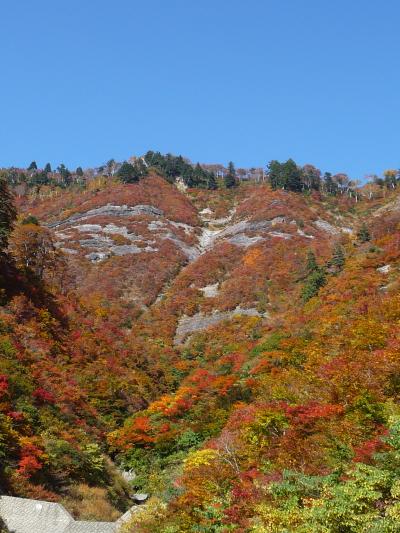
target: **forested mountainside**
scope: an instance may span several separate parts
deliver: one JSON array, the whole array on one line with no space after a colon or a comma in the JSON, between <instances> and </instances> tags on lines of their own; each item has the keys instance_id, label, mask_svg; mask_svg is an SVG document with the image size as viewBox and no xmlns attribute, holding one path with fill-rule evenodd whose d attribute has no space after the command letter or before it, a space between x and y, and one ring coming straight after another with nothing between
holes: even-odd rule
<instances>
[{"instance_id":1,"label":"forested mountainside","mask_svg":"<svg viewBox=\"0 0 400 533\"><path fill-rule=\"evenodd\" d=\"M400 192L396 171L361 187L343 175L324 175L310 165L270 162L265 179L238 183L233 164L221 178L208 169L152 152L141 159L114 167L112 161L94 174L50 169L4 170L0 182L0 488L2 493L59 502L81 519L114 520L129 507L132 492L148 493L150 499L125 527L125 531L158 532L391 532L400 530L400 363L399 342ZM133 470L137 476L127 484L120 472Z\"/></svg>"}]
</instances>

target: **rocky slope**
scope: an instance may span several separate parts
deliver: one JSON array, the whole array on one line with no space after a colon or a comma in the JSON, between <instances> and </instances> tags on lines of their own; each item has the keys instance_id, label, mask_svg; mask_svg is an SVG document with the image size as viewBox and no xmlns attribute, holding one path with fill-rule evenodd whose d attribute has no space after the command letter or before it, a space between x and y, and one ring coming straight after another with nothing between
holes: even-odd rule
<instances>
[{"instance_id":1,"label":"rocky slope","mask_svg":"<svg viewBox=\"0 0 400 533\"><path fill-rule=\"evenodd\" d=\"M23 206L25 210L39 217L43 223L53 230L56 244L68 257L70 268L75 277L75 286L82 295L92 298L94 294L121 301L135 308L136 315L147 310L153 302L165 304L167 294L170 301L175 299L174 292L185 298L185 294L197 295L196 302L181 302L184 313L176 327L175 343L180 342L186 335L237 314L267 315L267 304L260 301L259 293L264 291L266 272L262 274L263 280L250 278L245 272L250 260L257 266L268 269L286 249L297 249L299 253L311 245L316 249L326 247L327 241L343 239L352 234L354 220L347 212L330 212L317 202L313 204L283 191L272 192L267 186L246 186L231 197L222 198L212 207L213 197L219 195L211 192L185 194L155 175L135 185L110 185L101 190ZM214 272L213 267L216 260L225 264ZM184 306L194 308L189 312Z\"/></svg>"},{"instance_id":2,"label":"rocky slope","mask_svg":"<svg viewBox=\"0 0 400 533\"><path fill-rule=\"evenodd\" d=\"M149 507L181 531L206 521L211 509L207 491L225 507L223 521L241 527L255 520L237 495L246 494L256 506L262 502L268 476L277 480L288 466L322 476L340 463L338 448L350 457L369 442L378 439L386 419L380 406L397 401L395 335L399 265L398 232L400 217L396 192L376 200L357 202L350 197L289 193L260 184L247 184L232 190L179 190L155 174L131 186L105 182L92 189L68 190L52 198L21 198L19 208L26 214L33 214L49 229L68 266L68 293L58 300L61 318L50 310L48 299L30 304L31 294L16 297L12 293L0 313L6 343L3 348L18 369L18 380L27 380L16 361L23 361L26 368L36 367L26 387L0 380L0 385L7 390L7 413L29 420L23 431L31 434L28 446L23 433L9 463L19 463L17 479L7 479L8 490L22 496L59 498L65 487L62 453L53 450L67 450L64 457L80 456L79 467L70 468L72 482L85 480L85 468L93 477L101 449L123 465L136 471L135 489L153 494ZM325 280L307 304L301 296L308 278L307 261L311 250L315 256L314 273L323 268ZM372 241L360 241L357 233L366 220ZM339 267L332 262L337 245L344 251L343 263ZM112 469L102 473L102 483L114 484ZM67 429L74 432L74 445L65 443ZM32 402L39 421L27 416ZM307 442L306 458L302 461L301 443ZM142 531L158 531L148 515L149 528ZM102 446L89 454L92 441ZM193 458L193 471L182 461ZM210 477L214 480L213 490L205 488ZM9 374L9 362L1 367L4 375ZM46 426L52 427L53 438L47 437ZM92 471L84 465L93 460ZM383 323L383 337L377 324ZM180 521L190 526L180 529ZM172 507L164 507L173 498Z\"/></svg>"}]
</instances>

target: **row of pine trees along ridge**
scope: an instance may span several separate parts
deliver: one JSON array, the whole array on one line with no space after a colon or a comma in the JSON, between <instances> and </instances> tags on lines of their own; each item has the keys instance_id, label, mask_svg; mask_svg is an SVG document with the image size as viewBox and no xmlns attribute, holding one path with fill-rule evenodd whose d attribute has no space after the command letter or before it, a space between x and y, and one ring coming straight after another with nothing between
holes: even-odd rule
<instances>
[{"instance_id":1,"label":"row of pine trees along ridge","mask_svg":"<svg viewBox=\"0 0 400 533\"><path fill-rule=\"evenodd\" d=\"M73 185L82 186L86 180L96 175L100 175L113 179L118 179L124 183L135 183L148 175L151 169L157 172L168 181L174 183L179 177L187 187L214 190L220 187L230 189L239 185L240 180L233 162L229 162L227 168L223 173L223 178L219 177L199 163L193 164L181 155L163 154L153 151L148 151L144 156L132 158L119 164L113 159L95 169L84 169L79 165L74 172L69 169L62 162L54 171L48 162L42 170L38 168L37 163L33 160L26 170L13 168L4 169L0 170L0 176L4 178L13 186L23 183L30 187L54 186L64 188ZM357 200L359 196L357 189L358 183L348 178L346 174L340 173L333 176L329 171L322 174L320 170L311 164L300 166L292 159L282 162L275 160L270 161L262 175L257 178L260 182L267 181L274 190L280 189L300 193L320 192L327 195L347 195ZM400 171L386 170L383 178L376 176L372 177L371 185L376 188L391 190L395 189L400 183Z\"/></svg>"}]
</instances>

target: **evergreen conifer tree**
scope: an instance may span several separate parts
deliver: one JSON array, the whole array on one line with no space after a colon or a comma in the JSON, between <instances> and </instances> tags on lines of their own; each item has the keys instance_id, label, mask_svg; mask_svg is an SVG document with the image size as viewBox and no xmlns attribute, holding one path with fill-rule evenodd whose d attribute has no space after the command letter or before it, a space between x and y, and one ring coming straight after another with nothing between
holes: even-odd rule
<instances>
[{"instance_id":1,"label":"evergreen conifer tree","mask_svg":"<svg viewBox=\"0 0 400 533\"><path fill-rule=\"evenodd\" d=\"M338 272L342 271L345 263L345 256L344 252L343 247L338 244L334 247L332 258L330 262L333 267L335 267L336 271Z\"/></svg>"},{"instance_id":2,"label":"evergreen conifer tree","mask_svg":"<svg viewBox=\"0 0 400 533\"><path fill-rule=\"evenodd\" d=\"M228 167L228 172L225 176L224 179L225 187L227 188L231 188L237 186L236 171L233 162L229 162Z\"/></svg>"},{"instance_id":3,"label":"evergreen conifer tree","mask_svg":"<svg viewBox=\"0 0 400 533\"><path fill-rule=\"evenodd\" d=\"M67 167L62 163L61 163L57 169L60 174L62 178L63 183L68 186L71 182L71 173Z\"/></svg>"},{"instance_id":4,"label":"evergreen conifer tree","mask_svg":"<svg viewBox=\"0 0 400 533\"><path fill-rule=\"evenodd\" d=\"M138 177L135 172L133 165L125 161L118 170L117 175L121 180L122 182L127 183L133 183L138 181Z\"/></svg>"},{"instance_id":5,"label":"evergreen conifer tree","mask_svg":"<svg viewBox=\"0 0 400 533\"><path fill-rule=\"evenodd\" d=\"M208 172L207 181L207 189L212 190L216 190L217 188L217 184L214 173L212 172Z\"/></svg>"},{"instance_id":6,"label":"evergreen conifer tree","mask_svg":"<svg viewBox=\"0 0 400 533\"><path fill-rule=\"evenodd\" d=\"M123 183L135 183L139 181L139 179L147 175L147 167L140 158L132 164L125 161L118 170L117 175Z\"/></svg>"},{"instance_id":7,"label":"evergreen conifer tree","mask_svg":"<svg viewBox=\"0 0 400 533\"><path fill-rule=\"evenodd\" d=\"M302 189L302 172L301 170L292 159L289 159L284 165L285 188L290 191L296 192L300 192Z\"/></svg>"},{"instance_id":8,"label":"evergreen conifer tree","mask_svg":"<svg viewBox=\"0 0 400 533\"><path fill-rule=\"evenodd\" d=\"M295 192L300 192L303 188L302 171L296 164L293 159L290 159L282 163L276 160L272 160L269 164L267 170L268 176L271 186L274 190L279 188Z\"/></svg>"},{"instance_id":9,"label":"evergreen conifer tree","mask_svg":"<svg viewBox=\"0 0 400 533\"><path fill-rule=\"evenodd\" d=\"M200 187L205 186L204 180L205 176L205 173L199 163L197 163L193 171L192 176L192 186L195 187Z\"/></svg>"},{"instance_id":10,"label":"evergreen conifer tree","mask_svg":"<svg viewBox=\"0 0 400 533\"><path fill-rule=\"evenodd\" d=\"M319 269L314 252L310 249L307 254L306 269L307 275L311 274L312 273Z\"/></svg>"},{"instance_id":11,"label":"evergreen conifer tree","mask_svg":"<svg viewBox=\"0 0 400 533\"><path fill-rule=\"evenodd\" d=\"M321 287L325 285L326 279L325 269L321 267L317 264L316 258L314 253L310 250L307 255L306 269L307 275L302 291L301 296L304 303L305 303L313 297L317 295Z\"/></svg>"},{"instance_id":12,"label":"evergreen conifer tree","mask_svg":"<svg viewBox=\"0 0 400 533\"><path fill-rule=\"evenodd\" d=\"M363 243L367 242L371 240L371 237L368 229L365 223L363 223L357 234L357 236L360 242Z\"/></svg>"}]
</instances>

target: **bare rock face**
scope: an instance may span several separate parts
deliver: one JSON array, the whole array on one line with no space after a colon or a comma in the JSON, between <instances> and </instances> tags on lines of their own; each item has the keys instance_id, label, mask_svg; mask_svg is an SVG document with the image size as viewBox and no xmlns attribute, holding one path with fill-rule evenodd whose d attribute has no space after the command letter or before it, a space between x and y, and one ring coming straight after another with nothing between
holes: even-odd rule
<instances>
[{"instance_id":1,"label":"bare rock face","mask_svg":"<svg viewBox=\"0 0 400 533\"><path fill-rule=\"evenodd\" d=\"M130 482L134 480L137 477L135 471L132 469L128 469L130 470L126 470L120 471L120 473L124 480L129 483Z\"/></svg>"},{"instance_id":2,"label":"bare rock face","mask_svg":"<svg viewBox=\"0 0 400 533\"><path fill-rule=\"evenodd\" d=\"M182 345L188 336L196 332L204 330L221 322L227 320L229 320L236 316L245 316L266 317L266 314L261 314L256 308L242 309L238 306L236 309L229 311L214 311L211 315L206 315L202 313L198 313L190 317L184 316L180 319L176 331L174 342L175 345Z\"/></svg>"},{"instance_id":3,"label":"bare rock face","mask_svg":"<svg viewBox=\"0 0 400 533\"><path fill-rule=\"evenodd\" d=\"M95 248L95 249L104 247L105 246L110 245L112 244L112 240L110 238L101 236L93 235L91 238L79 240L79 244L83 247L90 248Z\"/></svg>"},{"instance_id":4,"label":"bare rock face","mask_svg":"<svg viewBox=\"0 0 400 533\"><path fill-rule=\"evenodd\" d=\"M286 240L290 240L292 237L292 235L290 234L278 231L272 231L267 234L273 237L281 238Z\"/></svg>"},{"instance_id":5,"label":"bare rock face","mask_svg":"<svg viewBox=\"0 0 400 533\"><path fill-rule=\"evenodd\" d=\"M157 249L150 246L147 246L143 248L141 248L135 245L131 244L132 245L126 245L112 246L110 249L111 253L115 255L120 256L130 254L136 254L144 252L152 252L157 251Z\"/></svg>"},{"instance_id":6,"label":"bare rock face","mask_svg":"<svg viewBox=\"0 0 400 533\"><path fill-rule=\"evenodd\" d=\"M102 261L106 259L110 256L107 252L93 252L84 256L92 262L98 262Z\"/></svg>"},{"instance_id":7,"label":"bare rock face","mask_svg":"<svg viewBox=\"0 0 400 533\"><path fill-rule=\"evenodd\" d=\"M239 233L239 234L233 236L228 239L230 243L235 245L238 246L246 248L255 244L260 241L264 240L263 237L259 236L259 235L252 237L250 237L243 233Z\"/></svg>"},{"instance_id":8,"label":"bare rock face","mask_svg":"<svg viewBox=\"0 0 400 533\"><path fill-rule=\"evenodd\" d=\"M145 493L135 493L133 497L134 501L138 504L142 504L143 503L148 499L149 495Z\"/></svg>"},{"instance_id":9,"label":"bare rock face","mask_svg":"<svg viewBox=\"0 0 400 533\"><path fill-rule=\"evenodd\" d=\"M231 217L215 220L207 219L215 230L209 227L203 228L202 233L199 239L199 250L203 253L212 248L217 242L225 239L237 246L246 248L255 244L260 241L264 240L266 236L265 231L279 223L284 223L284 217L276 217L270 220L266 220L254 222L246 220L241 220L235 223L230 224ZM278 236L271 232L270 236ZM261 234L252 235L260 231ZM249 232L251 235L247 235Z\"/></svg>"},{"instance_id":10,"label":"bare rock face","mask_svg":"<svg viewBox=\"0 0 400 533\"><path fill-rule=\"evenodd\" d=\"M120 206L109 204L81 213L77 213L64 220L51 223L47 226L51 228L56 228L68 225L74 222L85 220L95 217L102 216L121 217L142 215L159 216L163 216L163 211L151 205L144 205L128 206L126 205Z\"/></svg>"},{"instance_id":11,"label":"bare rock face","mask_svg":"<svg viewBox=\"0 0 400 533\"><path fill-rule=\"evenodd\" d=\"M194 244L189 244L195 232L195 228L187 224L166 219L162 210L150 205L121 206L108 204L103 206L80 213L75 214L65 219L51 223L49 227L56 229L57 245L60 248L68 249L70 254L77 254L77 250L71 247L71 243L77 245L81 248L88 248L92 250L84 256L93 263L101 262L112 256L120 256L136 254L146 254L158 251L157 242L168 240L176 246L186 257L191 262L201 254L198 246ZM76 238L76 233L80 234L82 238ZM132 226L136 227L135 231L131 230ZM126 242L118 242L119 239Z\"/></svg>"},{"instance_id":12,"label":"bare rock face","mask_svg":"<svg viewBox=\"0 0 400 533\"><path fill-rule=\"evenodd\" d=\"M389 273L391 269L391 265L389 264L383 266L382 267L378 267L376 270L381 273L383 274L387 274Z\"/></svg>"},{"instance_id":13,"label":"bare rock face","mask_svg":"<svg viewBox=\"0 0 400 533\"><path fill-rule=\"evenodd\" d=\"M300 226L284 198L257 204L257 194L245 200L248 205L244 208L244 202L238 199L233 207L211 209L212 203L198 212L186 195L169 190L167 184L165 194L160 194L163 183L155 183L156 188L147 189L146 181L134 187L117 187L110 192L97 194L75 205L81 212L59 211L58 220L52 219L48 226L54 230L58 248L65 251L76 275L77 285L86 294L99 290L136 305L141 312L166 295L163 288L170 286L172 278L189 263L195 263L202 256L203 265L209 252L219 254L214 248L228 244L224 249L233 249L233 254L251 253L251 247L258 247L262 254L270 247L277 245L277 241L289 241L293 239L315 239L322 235L333 235L341 231L340 227L320 219L309 222L318 217L313 213L306 219L309 223ZM211 314L183 318L178 327L176 342L190 334L238 314L251 314L250 310L238 309L232 312L217 311ZM200 288L205 298L218 298L219 285ZM253 306L257 298L253 295L242 301L238 296L228 305L232 308L241 302L243 306ZM209 301L202 304L207 311L220 304ZM220 279L216 277L202 284Z\"/></svg>"},{"instance_id":14,"label":"bare rock face","mask_svg":"<svg viewBox=\"0 0 400 533\"><path fill-rule=\"evenodd\" d=\"M169 240L184 254L189 261L194 261L200 255L214 246L217 241L226 240L237 246L247 248L263 240L268 236L289 239L292 235L276 231L265 231L285 222L285 217L278 216L268 220L257 221L241 220L231 224L234 211L224 219L217 219L205 218L215 230L208 227L203 228L200 235L196 238L197 242L189 244L178 232L182 231L186 237L195 236L196 228L190 225L165 219L162 210L150 205L137 205L133 206L109 204L80 213L76 213L66 219L50 223L49 227L57 229L58 246L73 250L71 246L66 245L66 241L74 241L73 236L68 232L73 231L82 234L82 238L77 241L80 247L93 249L84 256L92 262L100 262L114 255L119 256L134 254L158 252L157 240ZM132 232L119 220L122 216L124 220L140 220L144 217L151 218L140 233L140 222L138 231ZM114 243L115 236L119 236L131 242L118 244ZM149 238L148 232L152 233L154 237Z\"/></svg>"},{"instance_id":15,"label":"bare rock face","mask_svg":"<svg viewBox=\"0 0 400 533\"><path fill-rule=\"evenodd\" d=\"M318 228L332 235L338 235L340 232L340 230L332 225L328 222L324 220L320 219L317 219L314 223Z\"/></svg>"},{"instance_id":16,"label":"bare rock face","mask_svg":"<svg viewBox=\"0 0 400 533\"><path fill-rule=\"evenodd\" d=\"M215 284L211 284L206 286L199 289L202 293L203 291L203 296L206 298L212 298L218 295L219 291L219 284L217 281Z\"/></svg>"},{"instance_id":17,"label":"bare rock face","mask_svg":"<svg viewBox=\"0 0 400 533\"><path fill-rule=\"evenodd\" d=\"M154 302L164 285L187 263L195 260L201 253L198 244L198 236L201 230L198 225L199 219L192 214L192 205L187 206L184 200L166 186L165 198L161 197L160 189L163 185L154 190L154 205L137 199L153 195L153 190L145 183L141 183L136 188L123 187L115 188L113 202L109 200L111 194L109 190L102 206L102 195L95 195L82 203L76 202L75 209L81 212L65 212L65 207L61 206L57 220L53 217L47 226L54 231L56 247L65 252L70 266L72 284L84 295L107 293L107 297L120 298L135 307L135 312L141 312Z\"/></svg>"}]
</instances>

